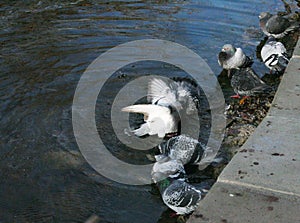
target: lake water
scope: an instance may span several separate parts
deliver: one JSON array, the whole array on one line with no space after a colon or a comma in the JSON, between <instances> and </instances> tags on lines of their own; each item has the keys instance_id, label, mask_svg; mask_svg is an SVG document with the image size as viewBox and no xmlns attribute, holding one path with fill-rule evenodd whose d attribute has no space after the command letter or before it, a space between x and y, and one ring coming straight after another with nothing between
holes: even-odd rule
<instances>
[{"instance_id":1,"label":"lake water","mask_svg":"<svg viewBox=\"0 0 300 223\"><path fill-rule=\"evenodd\" d=\"M258 25L258 16L261 11L284 11L281 0L257 1L230 0L200 1L125 1L98 1L92 0L64 1L23 1L0 1L0 38L1 42L0 61L0 115L0 222L83 222L92 214L97 214L103 223L136 223L175 222L168 215L167 209L152 185L138 186L123 185L105 178L92 169L80 153L73 133L71 111L73 97L78 81L85 70L100 54L113 47L129 41L151 38L173 41L191 49L202 57L217 76L221 71L216 59L219 51L225 43L232 43L243 48L248 55L255 57L256 47L263 37ZM139 71L146 73L158 73L162 65L154 66L148 63L136 64L135 73L128 72L120 76L116 75L112 80L116 88L133 75L140 75ZM112 142L111 149L117 157L133 163L144 163L149 162L145 154L119 149ZM253 66L260 75L268 71L257 59ZM99 117L98 130L105 132L106 127ZM107 95L109 105L111 96L108 89Z\"/></svg>"}]
</instances>

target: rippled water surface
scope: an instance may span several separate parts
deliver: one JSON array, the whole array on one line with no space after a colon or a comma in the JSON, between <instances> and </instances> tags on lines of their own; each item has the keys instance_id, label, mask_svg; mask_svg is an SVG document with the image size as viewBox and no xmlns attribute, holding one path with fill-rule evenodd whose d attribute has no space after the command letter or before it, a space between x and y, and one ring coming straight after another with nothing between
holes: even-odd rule
<instances>
[{"instance_id":1,"label":"rippled water surface","mask_svg":"<svg viewBox=\"0 0 300 223\"><path fill-rule=\"evenodd\" d=\"M111 48L125 42L148 38L158 38L176 42L193 50L206 60L217 76L221 71L216 59L216 55L224 43L232 43L243 48L248 55L255 57L255 49L263 37L258 27L258 14L262 11L272 11L285 10L280 0L258 1L223 0L207 1L96 1L92 0L86 1L28 1L0 1L0 38L1 42L0 59L0 110L1 114L0 127L0 222L82 222L94 213L100 217L101 222L135 223L173 222L168 216L166 207L150 185L142 186L127 186L116 183L101 176L90 167L80 153L73 134L71 118L71 109L73 97L79 79L90 63L102 53ZM135 68L120 76L121 72L112 77L112 88L118 88L129 78L140 74L166 72L163 64L140 63ZM124 150L111 143L111 149L117 157L133 163L145 163L149 162L145 154ZM99 110L109 104L114 91L107 89L107 98L97 100ZM261 75L267 70L257 60L254 66ZM98 130L105 132L106 127L102 122L98 123ZM179 71L170 69L174 74Z\"/></svg>"}]
</instances>

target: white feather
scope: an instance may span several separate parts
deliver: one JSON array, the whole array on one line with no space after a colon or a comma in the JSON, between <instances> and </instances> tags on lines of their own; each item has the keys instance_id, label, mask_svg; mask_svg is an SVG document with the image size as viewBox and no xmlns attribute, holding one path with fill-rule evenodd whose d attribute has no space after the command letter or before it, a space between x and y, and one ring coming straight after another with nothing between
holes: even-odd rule
<instances>
[{"instance_id":1,"label":"white feather","mask_svg":"<svg viewBox=\"0 0 300 223\"><path fill-rule=\"evenodd\" d=\"M170 109L169 108L157 105L147 104L142 104L138 105L135 105L129 106L122 108L122 111L126 112L139 113L144 114L144 117L145 123L141 125L142 126L138 129L132 131L138 136L142 136L147 134L152 135L158 135L158 137L162 138L166 135L164 134L170 133L177 132L177 126L178 122L175 117L171 113Z\"/></svg>"}]
</instances>

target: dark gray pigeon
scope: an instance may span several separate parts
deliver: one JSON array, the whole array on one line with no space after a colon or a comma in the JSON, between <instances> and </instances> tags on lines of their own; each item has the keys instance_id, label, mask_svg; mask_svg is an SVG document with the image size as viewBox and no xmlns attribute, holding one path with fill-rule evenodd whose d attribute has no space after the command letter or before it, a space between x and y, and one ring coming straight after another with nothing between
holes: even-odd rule
<instances>
[{"instance_id":1,"label":"dark gray pigeon","mask_svg":"<svg viewBox=\"0 0 300 223\"><path fill-rule=\"evenodd\" d=\"M259 16L259 20L260 26L265 35L270 36L272 36L277 39L283 37L290 32L294 31L295 29L299 28L299 22L290 20L289 19L282 16L277 15L273 15L267 12L261 12Z\"/></svg>"},{"instance_id":2,"label":"dark gray pigeon","mask_svg":"<svg viewBox=\"0 0 300 223\"><path fill-rule=\"evenodd\" d=\"M239 98L241 96L250 96L270 93L273 89L263 81L262 81L252 68L248 67L248 68L235 69L233 72L231 79L231 85L234 91L237 95L231 97L235 97Z\"/></svg>"}]
</instances>

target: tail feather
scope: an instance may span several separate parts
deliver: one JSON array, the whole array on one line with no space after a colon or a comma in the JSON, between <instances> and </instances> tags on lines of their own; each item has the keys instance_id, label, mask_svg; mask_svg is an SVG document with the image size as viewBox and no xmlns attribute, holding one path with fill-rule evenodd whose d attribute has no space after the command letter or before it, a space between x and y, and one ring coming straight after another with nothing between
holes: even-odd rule
<instances>
[{"instance_id":1,"label":"tail feather","mask_svg":"<svg viewBox=\"0 0 300 223\"><path fill-rule=\"evenodd\" d=\"M256 87L252 89L251 88L251 92L255 94L268 94L272 92L273 91L274 91L273 87L270 86L266 84L263 85L261 85Z\"/></svg>"},{"instance_id":2,"label":"tail feather","mask_svg":"<svg viewBox=\"0 0 300 223\"><path fill-rule=\"evenodd\" d=\"M273 66L276 71L280 73L282 73L285 69L287 66L289 62L289 61L286 57L282 56L281 55L278 59L277 63L275 63L277 64Z\"/></svg>"},{"instance_id":3,"label":"tail feather","mask_svg":"<svg viewBox=\"0 0 300 223\"><path fill-rule=\"evenodd\" d=\"M289 59L285 58L287 57L281 56L278 58L278 63L280 66L285 68L288 64L289 63Z\"/></svg>"}]
</instances>

